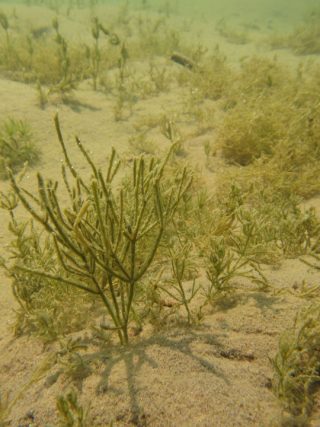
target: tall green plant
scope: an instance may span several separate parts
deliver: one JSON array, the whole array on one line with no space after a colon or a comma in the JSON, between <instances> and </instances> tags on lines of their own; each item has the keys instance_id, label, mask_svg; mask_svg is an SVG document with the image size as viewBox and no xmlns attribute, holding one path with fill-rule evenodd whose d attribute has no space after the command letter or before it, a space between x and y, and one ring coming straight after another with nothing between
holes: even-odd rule
<instances>
[{"instance_id":1,"label":"tall green plant","mask_svg":"<svg viewBox=\"0 0 320 427\"><path fill-rule=\"evenodd\" d=\"M69 53L69 49L68 44L65 38L61 35L59 27L59 22L57 18L53 18L52 25L55 32L55 41L58 48L57 52L59 67L59 82L50 88L49 93L59 93L63 96L75 89L77 85L77 79L73 74L71 70L71 61Z\"/></svg>"},{"instance_id":2,"label":"tall green plant","mask_svg":"<svg viewBox=\"0 0 320 427\"><path fill-rule=\"evenodd\" d=\"M5 13L1 11L0 12L0 25L3 29L4 30L6 35L6 40L7 46L8 48L10 43L9 32L9 22L7 17Z\"/></svg>"},{"instance_id":3,"label":"tall green plant","mask_svg":"<svg viewBox=\"0 0 320 427\"><path fill-rule=\"evenodd\" d=\"M53 241L58 265L55 271L48 272L43 269L35 270L18 263L12 268L25 274L55 281L58 285L64 283L94 295L102 301L113 324L108 328L116 331L122 344L128 343L128 329L136 288L152 264L165 230L173 218L181 200L189 189L192 179L187 169L172 173L168 171L168 161L171 151L163 161L152 158L147 161L142 157L134 160L131 170L131 177L116 189L112 185L120 166L114 149L111 155L106 174L97 168L77 137L76 142L92 171L92 177L86 182L73 165L66 148L59 122L58 116L55 116L55 124L58 137L64 154L65 164L62 170L63 180L70 198L69 206L62 206L57 193L58 183L50 180L46 181L39 172L38 177L38 197L32 195L22 188L10 172L10 176L13 190L31 216L41 224ZM70 173L73 184L70 183Z\"/></svg>"}]
</instances>

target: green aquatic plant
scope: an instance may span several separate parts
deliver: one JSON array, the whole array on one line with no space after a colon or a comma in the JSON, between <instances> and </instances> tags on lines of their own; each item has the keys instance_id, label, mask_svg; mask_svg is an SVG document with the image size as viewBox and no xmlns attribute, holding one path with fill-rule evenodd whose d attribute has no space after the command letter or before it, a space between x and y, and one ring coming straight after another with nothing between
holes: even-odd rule
<instances>
[{"instance_id":1,"label":"green aquatic plant","mask_svg":"<svg viewBox=\"0 0 320 427\"><path fill-rule=\"evenodd\" d=\"M91 73L93 81L93 89L97 91L97 80L99 75L101 58L101 54L99 46L100 32L101 30L99 22L97 17L95 17L92 22L92 27L91 32L94 39L94 47L92 53L90 50L87 52L87 56L91 59Z\"/></svg>"},{"instance_id":2,"label":"green aquatic plant","mask_svg":"<svg viewBox=\"0 0 320 427\"><path fill-rule=\"evenodd\" d=\"M149 69L149 73L150 79L153 84L154 88L154 93L157 94L161 92L163 92L168 91L171 79L171 78L168 71L168 67L161 67L155 64L155 62L151 61L150 60Z\"/></svg>"},{"instance_id":3,"label":"green aquatic plant","mask_svg":"<svg viewBox=\"0 0 320 427\"><path fill-rule=\"evenodd\" d=\"M14 173L20 170L26 162L31 165L37 163L40 157L40 151L35 142L30 125L26 121L10 118L4 121L0 127L0 177L4 178L8 176L6 169L8 166Z\"/></svg>"},{"instance_id":4,"label":"green aquatic plant","mask_svg":"<svg viewBox=\"0 0 320 427\"><path fill-rule=\"evenodd\" d=\"M282 183L282 178L278 170L273 172L272 176L265 176L264 163L255 165L250 171L251 166L235 171L222 177L217 189L220 199L221 206L226 205L224 209L228 214L230 201L230 192L225 192L224 187L228 189L226 182L236 183L236 188L242 199L241 210L244 222L250 224L254 229L249 250L259 262L270 264L277 263L283 257L293 258L308 254L312 249L316 247L319 236L319 220L313 208L305 209L301 206L302 199L292 192L291 188L287 189L287 183Z\"/></svg>"},{"instance_id":5,"label":"green aquatic plant","mask_svg":"<svg viewBox=\"0 0 320 427\"><path fill-rule=\"evenodd\" d=\"M1 69L11 79L35 83L39 81L42 86L47 87L49 94L57 94L63 98L76 88L79 82L90 78L94 89L102 88L107 80L109 84L113 73L108 72L118 66L119 72L116 82L111 89L119 89L119 82L123 84L123 80L127 73L129 67L125 67L124 53L130 52L130 58L145 59L147 52L143 45L152 45L150 56L154 57L164 53L169 55L179 44L178 32L164 24L165 31L160 33L154 31L162 26L162 18L152 26L147 19L142 19L143 23L139 19L137 25L132 28L129 27L129 22L132 18L119 17L119 21L115 18L109 18L106 25L94 15L91 24L91 32L94 43L85 45L68 39L61 30L60 19L58 13L50 25L45 25L40 27L26 28L22 20L18 19L15 26L10 27L6 15L2 14L1 24L10 39L10 43L3 43L0 52L0 61ZM171 80L167 67L160 67L154 63L150 67L149 79L148 83L149 89L143 92L155 93L167 88ZM128 83L125 94L121 93L122 103L129 99L131 90ZM144 27L148 36L140 38L140 24ZM122 34L126 34L126 44L122 39ZM140 93L145 85L143 84Z\"/></svg>"},{"instance_id":6,"label":"green aquatic plant","mask_svg":"<svg viewBox=\"0 0 320 427\"><path fill-rule=\"evenodd\" d=\"M319 22L320 12L319 8L313 10L305 17L303 22L296 27L292 32L286 35L277 34L272 36L270 40L270 43L273 48L288 48L298 55L315 55L320 53L320 26Z\"/></svg>"},{"instance_id":7,"label":"green aquatic plant","mask_svg":"<svg viewBox=\"0 0 320 427\"><path fill-rule=\"evenodd\" d=\"M106 77L108 70L117 65L117 55L118 51L117 46L121 46L121 42L119 37L116 33L112 32L101 23L99 19L96 16L92 18L91 25L91 34L93 38L93 46L85 45L84 54L78 61L84 61L87 69L82 77L89 76L92 80L92 84L93 90L97 90L100 87L106 86ZM107 40L109 47L110 45L114 48L108 48L105 40Z\"/></svg>"},{"instance_id":8,"label":"green aquatic plant","mask_svg":"<svg viewBox=\"0 0 320 427\"><path fill-rule=\"evenodd\" d=\"M43 86L41 85L40 81L38 81L36 87L38 95L38 99L40 108L43 109L44 109L48 102L48 92L44 90Z\"/></svg>"},{"instance_id":9,"label":"green aquatic plant","mask_svg":"<svg viewBox=\"0 0 320 427\"><path fill-rule=\"evenodd\" d=\"M0 425L1 427L5 427L9 425L10 424L9 417L11 410L11 408L8 394L4 393L3 394L0 390Z\"/></svg>"},{"instance_id":10,"label":"green aquatic plant","mask_svg":"<svg viewBox=\"0 0 320 427\"><path fill-rule=\"evenodd\" d=\"M187 155L186 151L184 147L184 140L182 137L181 133L178 128L174 117L170 117L165 114L161 119L160 126L160 130L163 136L165 136L171 143L173 147L173 152L176 157L184 157Z\"/></svg>"},{"instance_id":11,"label":"green aquatic plant","mask_svg":"<svg viewBox=\"0 0 320 427\"><path fill-rule=\"evenodd\" d=\"M0 24L2 28L5 32L6 36L7 47L8 47L10 43L9 34L9 21L6 14L4 12L0 11Z\"/></svg>"},{"instance_id":12,"label":"green aquatic plant","mask_svg":"<svg viewBox=\"0 0 320 427\"><path fill-rule=\"evenodd\" d=\"M305 299L314 300L320 297L320 285L316 284L310 284L304 280L301 282L295 282L294 286L292 288L289 292L293 295L297 297ZM304 263L304 260L300 260L303 261Z\"/></svg>"},{"instance_id":13,"label":"green aquatic plant","mask_svg":"<svg viewBox=\"0 0 320 427\"><path fill-rule=\"evenodd\" d=\"M254 56L246 57L240 61L240 67L241 65L237 83L233 88L233 95L237 97L238 96L245 100L261 98L266 104L274 103L279 97L284 98L282 102L288 102L287 96L294 96L297 88L297 83L294 77L294 73L289 69L275 57L271 59L253 55ZM271 97L276 94L276 98ZM263 93L263 99L261 96Z\"/></svg>"},{"instance_id":14,"label":"green aquatic plant","mask_svg":"<svg viewBox=\"0 0 320 427\"><path fill-rule=\"evenodd\" d=\"M235 256L226 245L223 239L217 239L211 243L210 252L207 259L207 268L206 273L209 283L206 293L208 301L213 301L218 296L224 295L232 290L231 289L230 280L237 276L238 265L235 261ZM239 269L243 266L240 263Z\"/></svg>"},{"instance_id":15,"label":"green aquatic plant","mask_svg":"<svg viewBox=\"0 0 320 427\"><path fill-rule=\"evenodd\" d=\"M4 30L5 34L5 42L0 41L1 48L0 51L0 64L1 70L5 69L16 69L19 65L19 56L14 43L13 29L10 24L8 17L4 12L0 11L0 27Z\"/></svg>"},{"instance_id":16,"label":"green aquatic plant","mask_svg":"<svg viewBox=\"0 0 320 427\"><path fill-rule=\"evenodd\" d=\"M56 400L56 405L59 416L59 427L87 427L92 425L90 420L89 413L89 406L85 410L78 400L78 396L76 391L72 389L64 395L59 395Z\"/></svg>"},{"instance_id":17,"label":"green aquatic plant","mask_svg":"<svg viewBox=\"0 0 320 427\"><path fill-rule=\"evenodd\" d=\"M125 83L128 78L128 69L127 64L129 56L127 49L125 44L123 43L120 50L117 67L117 72L115 85L116 93L116 103L114 109L114 116L116 121L124 120L125 116L125 107L128 106L130 116L132 114L132 110L133 98L130 93L130 90Z\"/></svg>"},{"instance_id":18,"label":"green aquatic plant","mask_svg":"<svg viewBox=\"0 0 320 427\"><path fill-rule=\"evenodd\" d=\"M32 70L33 66L34 52L34 45L32 37L28 35L26 38L27 47L27 51L29 56L29 60L28 69L31 70Z\"/></svg>"},{"instance_id":19,"label":"green aquatic plant","mask_svg":"<svg viewBox=\"0 0 320 427\"><path fill-rule=\"evenodd\" d=\"M53 93L59 93L62 97L62 99L73 90L77 88L77 81L71 70L71 61L69 53L69 49L67 41L60 32L59 27L59 23L58 18L55 17L52 22L52 26L55 32L55 41L58 47L57 54L59 70L59 81L55 84L50 87L48 94Z\"/></svg>"},{"instance_id":20,"label":"green aquatic plant","mask_svg":"<svg viewBox=\"0 0 320 427\"><path fill-rule=\"evenodd\" d=\"M11 192L7 194L0 193L1 197L0 207L8 211L11 219L9 227L13 239L8 248L9 260L0 259L1 265L11 279L13 294L19 306L16 311L16 321L14 327L15 336L19 336L26 333L36 335L45 343L53 342L61 336L81 329L88 323L88 316L84 316L93 300L84 296L82 292L72 289L66 285L56 286L56 283L47 279L37 277L15 269L15 266L20 265L33 269L42 269L48 272L55 270L56 261L53 244L35 226L33 222L20 223L16 218L15 211L18 204L17 196Z\"/></svg>"},{"instance_id":21,"label":"green aquatic plant","mask_svg":"<svg viewBox=\"0 0 320 427\"><path fill-rule=\"evenodd\" d=\"M132 150L136 155L146 154L149 155L153 155L155 154L157 150L157 146L155 142L150 139L146 133L147 132L139 132L130 138L129 143Z\"/></svg>"},{"instance_id":22,"label":"green aquatic plant","mask_svg":"<svg viewBox=\"0 0 320 427\"><path fill-rule=\"evenodd\" d=\"M261 189L267 185L273 188L275 192L290 194L294 193L305 198L309 198L319 192L319 142L320 129L318 96L319 78L318 73L311 68L308 74L304 69L299 68L296 75L287 73L275 63L268 61L257 62L247 61L239 81L239 87L235 87L235 93L239 95L237 100L233 107L224 112L222 119L216 126L217 134L214 144L217 149L216 154L221 154L231 164L246 166L246 168L230 169L222 173L233 174L232 181L252 183L260 181ZM259 72L254 73L258 66Z\"/></svg>"},{"instance_id":23,"label":"green aquatic plant","mask_svg":"<svg viewBox=\"0 0 320 427\"><path fill-rule=\"evenodd\" d=\"M217 45L212 55L203 57L201 62L195 68L192 73L182 70L183 74L187 77L193 94L196 98L205 99L216 101L222 98L228 94L232 86L233 78L233 73L227 61L227 57L221 51L218 45ZM185 84L184 79L181 82Z\"/></svg>"},{"instance_id":24,"label":"green aquatic plant","mask_svg":"<svg viewBox=\"0 0 320 427\"><path fill-rule=\"evenodd\" d=\"M85 46L85 55L86 59L89 63L89 73L92 79L93 89L97 91L98 85L98 80L103 81L101 70L103 65L105 67L109 65L108 62L114 53L110 50L106 51L102 49L101 42L102 42L101 35L102 34L107 37L110 45L115 46L120 45L120 40L117 34L110 31L101 23L97 17L92 18L91 33L94 40L93 47Z\"/></svg>"},{"instance_id":25,"label":"green aquatic plant","mask_svg":"<svg viewBox=\"0 0 320 427\"><path fill-rule=\"evenodd\" d=\"M66 166L63 170L63 178L70 197L70 207L62 206L57 193L58 184L45 179L38 173L38 198L23 190L11 172L10 177L13 190L31 216L43 227L55 249L57 264L49 271L42 268L36 269L20 264L12 266L13 273L22 272L40 280L47 280L55 282L57 286L64 284L79 289L101 301L108 313L111 324L103 326L117 332L120 342L125 345L129 340L128 329L136 289L151 265L158 249L164 233L191 183L190 173L185 169L177 171L171 178L167 176L166 167L171 151L162 162L153 158L147 161L143 157L133 160L130 180L115 190L112 183L121 165L113 150L107 169L106 177L95 165L78 138L76 139L77 145L91 169L93 175L89 181L84 181L71 162L61 131L57 115L55 123L58 136L65 158ZM67 169L74 181L73 187L67 175Z\"/></svg>"},{"instance_id":26,"label":"green aquatic plant","mask_svg":"<svg viewBox=\"0 0 320 427\"><path fill-rule=\"evenodd\" d=\"M12 28L10 35L10 43L3 44L0 54L0 61L1 69L9 78L30 83L40 82L40 84L48 86L48 90L49 94L54 93L63 97L70 93L77 85L80 80L87 77L86 72L87 65L83 53L83 47L78 43L72 43L65 37L61 33L59 20L56 16L52 22L51 26L38 27L30 29L26 29L23 24L18 19L16 27Z\"/></svg>"},{"instance_id":27,"label":"green aquatic plant","mask_svg":"<svg viewBox=\"0 0 320 427\"><path fill-rule=\"evenodd\" d=\"M218 131L216 143L223 156L228 162L245 166L251 163L262 156L272 156L275 152L277 144L286 136L287 130L285 117L279 116L280 106L275 102L266 103L265 100L259 99L251 103L240 103L234 108L226 114L218 128Z\"/></svg>"},{"instance_id":28,"label":"green aquatic plant","mask_svg":"<svg viewBox=\"0 0 320 427\"><path fill-rule=\"evenodd\" d=\"M276 355L271 361L274 370L273 389L277 397L282 401L283 405L284 411L290 414L293 426L295 420L303 419L306 423L312 412L314 403L312 386L320 381L320 356L319 352L320 342L320 306L318 302L300 311L296 318L292 327L282 334L279 341L279 349Z\"/></svg>"},{"instance_id":29,"label":"green aquatic plant","mask_svg":"<svg viewBox=\"0 0 320 427\"><path fill-rule=\"evenodd\" d=\"M60 337L58 340L59 348L56 352L55 365L57 369L53 375L52 380L56 381L60 375L65 379L79 385L84 379L90 375L91 371L90 365L81 352L86 350L87 346L81 338L72 338Z\"/></svg>"},{"instance_id":30,"label":"green aquatic plant","mask_svg":"<svg viewBox=\"0 0 320 427\"><path fill-rule=\"evenodd\" d=\"M196 270L195 265L192 261L192 249L190 244L184 244L181 242L176 242L178 243L169 248L169 257L171 265L171 269L172 279L167 283L159 284L157 287L170 297L177 307L183 306L187 314L187 323L190 325L200 318L201 313L195 314L192 310L190 305L201 288L196 282ZM191 279L192 283L190 289L187 289L186 282Z\"/></svg>"},{"instance_id":31,"label":"green aquatic plant","mask_svg":"<svg viewBox=\"0 0 320 427\"><path fill-rule=\"evenodd\" d=\"M261 271L259 262L254 255L250 254L250 240L253 236L253 230L250 226L246 225L247 230L243 235L239 236L235 235L231 236L232 242L228 243L223 237L212 239L206 260L206 274L209 284L205 291L206 300L210 303L214 303L217 299L225 296L231 293L235 290L234 279L245 278L258 285L263 290L268 289L268 281Z\"/></svg>"},{"instance_id":32,"label":"green aquatic plant","mask_svg":"<svg viewBox=\"0 0 320 427\"><path fill-rule=\"evenodd\" d=\"M163 55L167 56L172 54L172 52L181 50L181 37L177 28L169 26L166 18L162 16L153 18L149 15L139 16L136 23L137 39L131 45L130 53L131 51L135 57L141 58L141 57L145 58Z\"/></svg>"}]
</instances>

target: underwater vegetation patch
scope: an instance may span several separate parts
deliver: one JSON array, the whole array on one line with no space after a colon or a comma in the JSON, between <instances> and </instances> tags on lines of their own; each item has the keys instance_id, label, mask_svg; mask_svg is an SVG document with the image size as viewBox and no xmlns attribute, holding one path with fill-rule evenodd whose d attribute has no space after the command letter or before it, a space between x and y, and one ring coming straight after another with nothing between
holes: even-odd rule
<instances>
[{"instance_id":1,"label":"underwater vegetation patch","mask_svg":"<svg viewBox=\"0 0 320 427\"><path fill-rule=\"evenodd\" d=\"M285 417L291 420L291 425L307 425L308 418L312 414L313 404L313 397L314 387L320 380L320 306L318 302L300 311L296 318L292 327L281 336L279 343L279 349L274 359L271 360L274 371L273 390L282 402L286 412Z\"/></svg>"},{"instance_id":2,"label":"underwater vegetation patch","mask_svg":"<svg viewBox=\"0 0 320 427\"><path fill-rule=\"evenodd\" d=\"M270 43L273 48L287 48L291 50L298 55L316 55L320 53L320 24L319 20L320 14L320 9L315 9L310 12L305 18L302 24L298 25L291 33L285 36L283 35L276 35L271 38Z\"/></svg>"},{"instance_id":3,"label":"underwater vegetation patch","mask_svg":"<svg viewBox=\"0 0 320 427\"><path fill-rule=\"evenodd\" d=\"M251 163L262 156L271 156L275 154L277 144L286 134L286 127L279 116L275 103L266 103L258 101L251 104L245 103L240 103L234 108L226 114L219 127L216 141L218 146L221 150L223 156L228 162L245 166Z\"/></svg>"},{"instance_id":4,"label":"underwater vegetation patch","mask_svg":"<svg viewBox=\"0 0 320 427\"><path fill-rule=\"evenodd\" d=\"M33 219L39 223L48 236L44 247L38 244L38 236L34 232L35 246L28 241L29 260L24 256L17 257L17 261L8 271L15 280L15 289L19 300L24 293L23 289L28 289L28 298L32 297L29 285L25 288L25 280L30 281L37 295L43 286L43 281L65 286L81 290L86 294L100 300L110 318L111 326L104 326L116 332L122 345L128 342L128 332L136 289L152 264L166 229L173 220L178 207L191 185L192 177L187 168L178 169L174 175L166 177L166 167L171 151L162 162L153 158L147 160L142 157L135 159L132 165L130 178L115 192L112 182L120 167L120 163L113 149L105 177L94 164L78 138L76 143L92 171L92 176L88 183L84 181L71 163L61 131L57 115L55 121L58 136L65 158L65 166L62 170L63 179L70 198L70 208L61 207L57 192L58 184L44 178L38 173L38 198L22 189L11 172L10 177L15 196L8 200L6 208L12 213L18 198ZM50 265L37 265L36 256L38 250L45 250L40 262L48 261ZM19 251L25 254L22 246L25 241L17 229ZM29 304L24 296L22 304ZM73 186L67 174L71 175ZM17 224L13 216L13 225ZM22 280L18 279L22 273Z\"/></svg>"},{"instance_id":5,"label":"underwater vegetation patch","mask_svg":"<svg viewBox=\"0 0 320 427\"><path fill-rule=\"evenodd\" d=\"M9 118L0 125L0 178L7 178L8 176L6 168L10 168L15 173L21 169L26 162L30 165L36 164L39 160L40 156L40 150L35 142L30 125L25 120L18 120L11 118Z\"/></svg>"}]
</instances>

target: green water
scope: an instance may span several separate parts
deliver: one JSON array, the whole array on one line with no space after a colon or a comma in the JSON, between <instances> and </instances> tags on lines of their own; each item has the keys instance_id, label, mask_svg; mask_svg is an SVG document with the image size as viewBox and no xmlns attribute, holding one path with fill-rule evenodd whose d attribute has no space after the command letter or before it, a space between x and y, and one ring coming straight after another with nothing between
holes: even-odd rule
<instances>
[{"instance_id":1,"label":"green water","mask_svg":"<svg viewBox=\"0 0 320 427\"><path fill-rule=\"evenodd\" d=\"M192 0L174 0L170 1L156 0L129 0L128 4L135 8L147 8L150 10L163 10L167 9L180 16L199 17L204 17L212 19L216 18L222 15L238 16L244 18L249 17L253 17L270 19L275 18L299 20L306 13L315 8L320 6L319 0L224 0L200 0L196 1ZM119 4L119 1L113 0L105 0L105 4Z\"/></svg>"},{"instance_id":2,"label":"green water","mask_svg":"<svg viewBox=\"0 0 320 427\"><path fill-rule=\"evenodd\" d=\"M314 8L320 7L320 0L223 0L200 0L196 1L192 0L173 0L169 1L163 0L125 0L121 1L117 0L94 0L91 4L98 4L115 5L120 6L126 4L135 9L143 9L153 11L167 11L181 16L214 18L222 14L245 17L252 16L268 18L276 17L297 19L301 18L303 14L307 13ZM13 0L0 0L0 4L28 4L37 5L50 4L53 6L57 4L61 5L76 4L76 0L67 1L55 0L49 1L37 0L33 1Z\"/></svg>"}]
</instances>

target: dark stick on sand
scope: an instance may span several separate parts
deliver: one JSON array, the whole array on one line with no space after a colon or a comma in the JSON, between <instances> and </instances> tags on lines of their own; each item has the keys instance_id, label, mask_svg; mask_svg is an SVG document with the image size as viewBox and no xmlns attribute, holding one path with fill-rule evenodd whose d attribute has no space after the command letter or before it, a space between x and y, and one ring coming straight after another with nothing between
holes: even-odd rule
<instances>
[{"instance_id":1,"label":"dark stick on sand","mask_svg":"<svg viewBox=\"0 0 320 427\"><path fill-rule=\"evenodd\" d=\"M195 65L193 61L186 57L178 53L173 53L170 59L174 62L183 66L191 70L193 69Z\"/></svg>"}]
</instances>

